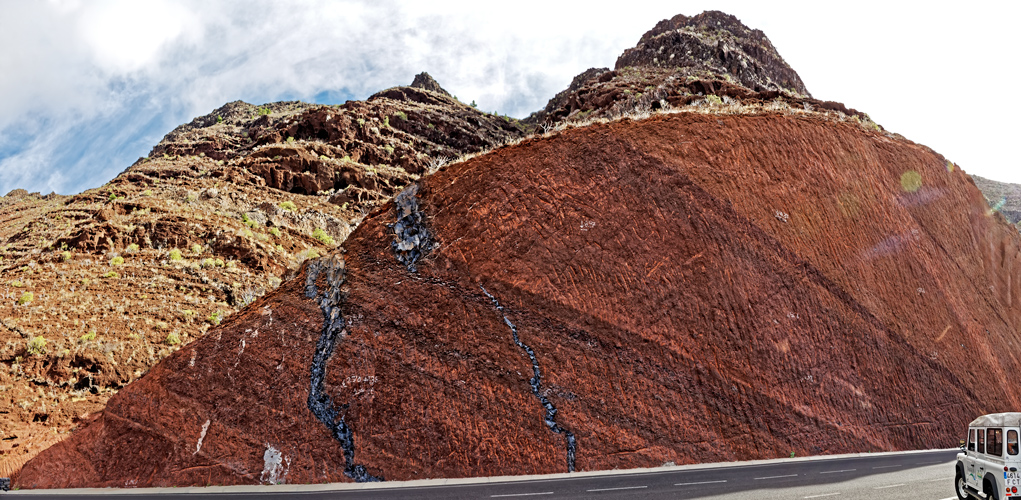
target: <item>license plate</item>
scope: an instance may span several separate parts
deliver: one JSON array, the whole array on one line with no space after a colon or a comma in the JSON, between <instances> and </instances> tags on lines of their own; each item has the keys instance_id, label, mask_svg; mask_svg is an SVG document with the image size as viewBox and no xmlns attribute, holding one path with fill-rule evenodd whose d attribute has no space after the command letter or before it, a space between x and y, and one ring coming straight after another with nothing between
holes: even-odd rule
<instances>
[{"instance_id":1,"label":"license plate","mask_svg":"<svg viewBox=\"0 0 1021 500\"><path fill-rule=\"evenodd\" d=\"M1021 487L1021 472L1004 472L1004 478L1005 486L1009 488L1014 486Z\"/></svg>"}]
</instances>

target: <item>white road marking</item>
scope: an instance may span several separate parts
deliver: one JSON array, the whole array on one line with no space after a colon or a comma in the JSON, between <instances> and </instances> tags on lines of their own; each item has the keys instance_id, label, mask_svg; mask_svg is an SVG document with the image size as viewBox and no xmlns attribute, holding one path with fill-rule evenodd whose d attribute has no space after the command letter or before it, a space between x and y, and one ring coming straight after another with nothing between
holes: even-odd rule
<instances>
[{"instance_id":1,"label":"white road marking","mask_svg":"<svg viewBox=\"0 0 1021 500\"><path fill-rule=\"evenodd\" d=\"M947 481L951 480L948 478L938 478L940 479L936 479L927 481L928 482ZM956 498L955 496L954 498ZM944 500L946 500L945 498Z\"/></svg>"},{"instance_id":2,"label":"white road marking","mask_svg":"<svg viewBox=\"0 0 1021 500\"><path fill-rule=\"evenodd\" d=\"M820 474L837 473L856 471L856 469L846 469L844 470L826 471L820 472Z\"/></svg>"},{"instance_id":3,"label":"white road marking","mask_svg":"<svg viewBox=\"0 0 1021 500\"><path fill-rule=\"evenodd\" d=\"M898 484L883 486L872 488L875 489L877 489L876 490L889 488L903 486L905 485L905 483L901 483L899 484Z\"/></svg>"},{"instance_id":4,"label":"white road marking","mask_svg":"<svg viewBox=\"0 0 1021 500\"><path fill-rule=\"evenodd\" d=\"M508 497L534 496L541 495L549 495L555 493L551 491L549 492L522 493L514 494L507 494L491 495L491 498Z\"/></svg>"},{"instance_id":5,"label":"white road marking","mask_svg":"<svg viewBox=\"0 0 1021 500\"><path fill-rule=\"evenodd\" d=\"M628 487L614 487L610 488L592 489L587 490L587 492L615 491L620 490L640 489L647 488L647 486L630 486Z\"/></svg>"},{"instance_id":6,"label":"white road marking","mask_svg":"<svg viewBox=\"0 0 1021 500\"><path fill-rule=\"evenodd\" d=\"M677 483L673 485L675 486L698 485L704 484L725 483L728 481L726 480L714 480L712 481L693 482L681 483Z\"/></svg>"},{"instance_id":7,"label":"white road marking","mask_svg":"<svg viewBox=\"0 0 1021 500\"><path fill-rule=\"evenodd\" d=\"M824 494L814 495L803 497L804 499L808 499L824 497L838 495L841 493L839 492L834 492L832 493L828 493Z\"/></svg>"},{"instance_id":8,"label":"white road marking","mask_svg":"<svg viewBox=\"0 0 1021 500\"><path fill-rule=\"evenodd\" d=\"M901 467L903 466L899 464L897 465L880 466L872 467L872 469L879 469L892 468Z\"/></svg>"},{"instance_id":9,"label":"white road marking","mask_svg":"<svg viewBox=\"0 0 1021 500\"><path fill-rule=\"evenodd\" d=\"M761 477L753 478L756 480L772 479L781 478L792 477L796 477L799 475L797 474L794 474L790 475L770 476L765 477Z\"/></svg>"}]
</instances>

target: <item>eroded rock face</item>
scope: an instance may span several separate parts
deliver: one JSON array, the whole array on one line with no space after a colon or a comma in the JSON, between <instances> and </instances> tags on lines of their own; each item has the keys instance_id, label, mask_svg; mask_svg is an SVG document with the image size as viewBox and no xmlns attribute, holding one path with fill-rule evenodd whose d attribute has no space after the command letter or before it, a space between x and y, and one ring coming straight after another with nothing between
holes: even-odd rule
<instances>
[{"instance_id":1,"label":"eroded rock face","mask_svg":"<svg viewBox=\"0 0 1021 500\"><path fill-rule=\"evenodd\" d=\"M286 101L253 106L236 100L176 128L142 158L104 186L71 196L45 195L15 189L0 199L0 266L7 299L0 306L0 384L5 390L0 406L0 477L12 476L30 458L102 408L113 393L142 375L161 359L199 337L225 317L297 272L304 260L329 253L369 214L428 170L467 153L478 153L524 134L518 121L483 113L455 100L423 73L416 87L394 87L364 102L352 101L338 107ZM271 466L265 477L279 477L281 471Z\"/></svg>"},{"instance_id":2,"label":"eroded rock face","mask_svg":"<svg viewBox=\"0 0 1021 500\"><path fill-rule=\"evenodd\" d=\"M103 415L26 465L17 481L23 487L158 485L346 481L371 477L389 480L561 472L784 456L954 446L973 415L1021 404L1012 380L1021 367L1011 352L1020 340L1021 236L1000 218L990 217L984 200L965 175L927 148L851 124L781 114L723 115L684 113L596 125L530 140L451 166L421 180L415 195L416 222L435 244L410 270L393 245L409 236L394 229L405 213L389 203L363 222L331 260L305 266L297 277L168 359L113 397ZM331 356L316 354L332 338Z\"/></svg>"}]
</instances>

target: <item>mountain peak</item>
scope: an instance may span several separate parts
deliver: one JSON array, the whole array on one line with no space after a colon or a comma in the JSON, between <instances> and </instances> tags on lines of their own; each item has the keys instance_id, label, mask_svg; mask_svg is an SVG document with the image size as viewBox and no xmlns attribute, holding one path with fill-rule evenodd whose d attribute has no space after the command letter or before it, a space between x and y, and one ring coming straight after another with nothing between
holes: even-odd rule
<instances>
[{"instance_id":1,"label":"mountain peak","mask_svg":"<svg viewBox=\"0 0 1021 500\"><path fill-rule=\"evenodd\" d=\"M748 28L734 16L718 11L707 11L695 16L678 15L668 20L663 20L642 36L637 46L626 51L618 58L615 68L646 66L683 70L695 76L712 75L735 81L755 91L782 90L802 95L810 96L798 74L785 62L762 31Z\"/></svg>"},{"instance_id":2,"label":"mountain peak","mask_svg":"<svg viewBox=\"0 0 1021 500\"><path fill-rule=\"evenodd\" d=\"M440 93L447 96L452 96L448 92L441 87L427 72L423 72L417 75L416 75L410 87L420 88L426 90Z\"/></svg>"}]
</instances>

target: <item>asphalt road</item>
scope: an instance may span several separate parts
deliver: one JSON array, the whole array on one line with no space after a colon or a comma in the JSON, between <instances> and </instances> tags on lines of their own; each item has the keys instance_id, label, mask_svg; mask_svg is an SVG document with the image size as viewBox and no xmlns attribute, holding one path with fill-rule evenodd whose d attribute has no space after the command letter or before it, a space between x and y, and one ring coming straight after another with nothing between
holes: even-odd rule
<instances>
[{"instance_id":1,"label":"asphalt road","mask_svg":"<svg viewBox=\"0 0 1021 500\"><path fill-rule=\"evenodd\" d=\"M286 491L280 487L267 487L266 491L222 492L191 492L166 490L116 494L115 498L172 498L205 499L241 498L340 499L511 499L692 499L753 498L757 500L831 500L882 499L941 500L954 498L954 462L957 450L942 450L919 453L886 454L800 461L791 461L715 467L684 468L606 475L587 475L518 481L394 488L383 485L369 489L309 490ZM65 490L58 494L50 494L39 491L12 492L8 495L68 500L70 492L76 500L111 498L97 490Z\"/></svg>"}]
</instances>

